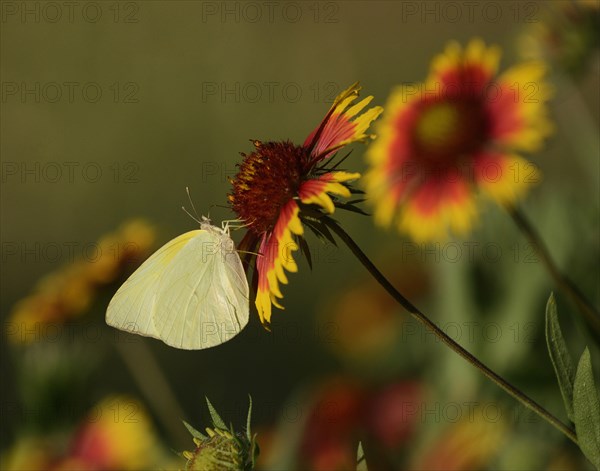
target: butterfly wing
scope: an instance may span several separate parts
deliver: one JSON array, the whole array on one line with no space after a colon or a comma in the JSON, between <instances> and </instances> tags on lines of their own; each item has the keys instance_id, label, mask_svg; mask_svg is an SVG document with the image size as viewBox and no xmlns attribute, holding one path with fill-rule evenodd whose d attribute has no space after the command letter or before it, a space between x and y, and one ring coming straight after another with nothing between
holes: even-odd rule
<instances>
[{"instance_id":1,"label":"butterfly wing","mask_svg":"<svg viewBox=\"0 0 600 471\"><path fill-rule=\"evenodd\" d=\"M181 235L164 245L151 256L131 275L119 289L111 300L107 309L106 318L107 324L122 330L160 339L153 321L153 313L156 303L156 297L164 270L173 263L184 248L200 233L205 231L195 230Z\"/></svg>"},{"instance_id":2,"label":"butterfly wing","mask_svg":"<svg viewBox=\"0 0 600 471\"><path fill-rule=\"evenodd\" d=\"M204 349L224 343L239 333L247 325L249 314L249 288L239 255L233 250L228 250L223 247L223 241L233 244L227 235L210 231L202 231L185 246L165 269L157 293L153 319L157 335L168 345L183 349Z\"/></svg>"}]
</instances>

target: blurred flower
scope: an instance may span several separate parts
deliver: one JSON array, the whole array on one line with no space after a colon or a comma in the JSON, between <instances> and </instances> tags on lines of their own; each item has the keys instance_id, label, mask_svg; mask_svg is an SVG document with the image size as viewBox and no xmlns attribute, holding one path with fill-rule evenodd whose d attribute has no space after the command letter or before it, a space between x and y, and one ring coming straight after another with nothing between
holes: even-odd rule
<instances>
[{"instance_id":1,"label":"blurred flower","mask_svg":"<svg viewBox=\"0 0 600 471\"><path fill-rule=\"evenodd\" d=\"M160 453L158 443L151 426L150 419L140 403L136 400L124 396L107 398L94 407L74 437L69 455L54 469L61 470L136 470L153 468L160 469Z\"/></svg>"},{"instance_id":2,"label":"blurred flower","mask_svg":"<svg viewBox=\"0 0 600 471\"><path fill-rule=\"evenodd\" d=\"M100 288L115 281L122 275L130 271L132 263L138 263L149 254L155 239L155 230L144 220L132 220L124 224L115 232L102 237L95 246L95 255L87 259L80 259L46 276L39 281L33 293L15 304L9 316L7 336L11 343L20 344L27 344L40 339L40 329L49 324L61 324L76 317L88 309Z\"/></svg>"},{"instance_id":3,"label":"blurred flower","mask_svg":"<svg viewBox=\"0 0 600 471\"><path fill-rule=\"evenodd\" d=\"M376 281L369 277L360 279L339 293L334 293L334 297L321 312L322 324L334 326L333 336L324 336L327 347L344 360L348 360L355 366L363 366L370 371L384 363L390 365L403 361L407 357L401 352L393 353L394 348L402 347L403 328L407 318L399 315L399 308L397 304ZM424 265L411 259L403 253L402 259L387 254L383 266L389 266L389 270L382 270L394 274L390 281L407 296L412 299L424 294L429 286L429 278ZM403 266L404 270L396 270L399 264Z\"/></svg>"},{"instance_id":4,"label":"blurred flower","mask_svg":"<svg viewBox=\"0 0 600 471\"><path fill-rule=\"evenodd\" d=\"M480 407L475 407L471 414L466 415L455 424L449 425L410 469L419 469L453 471L463 471L487 469L492 459L496 457L503 446L503 442L507 436L507 425L504 419L490 420L486 417L485 411Z\"/></svg>"},{"instance_id":5,"label":"blurred flower","mask_svg":"<svg viewBox=\"0 0 600 471\"><path fill-rule=\"evenodd\" d=\"M405 444L414 431L421 395L421 388L416 382L406 381L396 382L376 387L369 387L345 378L335 378L328 381L317 390L304 430L299 452L300 458L300 469L309 469L326 471L354 469L356 465L356 446L361 435L366 434L371 437L386 450L397 450Z\"/></svg>"},{"instance_id":6,"label":"blurred flower","mask_svg":"<svg viewBox=\"0 0 600 471\"><path fill-rule=\"evenodd\" d=\"M328 381L317 390L315 399L305 426L304 433L299 452L299 469L309 469L321 471L354 469L356 460L356 444L358 440L358 424L360 424L366 391L362 386L352 381L341 378L335 378Z\"/></svg>"},{"instance_id":7,"label":"blurred flower","mask_svg":"<svg viewBox=\"0 0 600 471\"><path fill-rule=\"evenodd\" d=\"M336 326L336 336L333 342L328 342L329 346L342 357L365 362L369 364L373 361L373 357L382 352L389 352L389 348L395 345L404 319L397 314L397 305L393 299L384 292L376 282L369 282L359 283L342 293L335 302L331 309L326 309L327 321Z\"/></svg>"},{"instance_id":8,"label":"blurred flower","mask_svg":"<svg viewBox=\"0 0 600 471\"><path fill-rule=\"evenodd\" d=\"M500 51L497 47L486 47L482 40L471 40L464 50L455 42L450 43L444 52L433 60L429 77L424 84L400 86L390 97L386 106L386 115L378 130L379 137L368 150L370 169L365 177L367 195L375 206L375 218L377 225L388 226L397 218L398 229L420 242L444 239L449 230L463 235L469 231L477 214L476 188L499 203L510 204L525 193L527 187L539 179L538 171L519 155L519 151L537 151L551 131L545 104L551 94L550 86L542 82L547 67L540 61L518 64L497 77Z\"/></svg>"},{"instance_id":9,"label":"blurred flower","mask_svg":"<svg viewBox=\"0 0 600 471\"><path fill-rule=\"evenodd\" d=\"M547 2L541 21L529 24L519 39L519 50L525 59L551 59L555 61L567 72L574 75L578 75L585 72L593 55L598 53L600 46L600 36L597 31L600 23L600 2L596 0L580 0L567 2Z\"/></svg>"},{"instance_id":10,"label":"blurred flower","mask_svg":"<svg viewBox=\"0 0 600 471\"><path fill-rule=\"evenodd\" d=\"M396 449L406 441L413 433L418 419L418 411L421 403L422 393L420 385L416 382L406 381L392 384L371 396L366 407L365 420L376 439L384 446L390 449Z\"/></svg>"},{"instance_id":11,"label":"blurred flower","mask_svg":"<svg viewBox=\"0 0 600 471\"><path fill-rule=\"evenodd\" d=\"M37 439L32 437L20 439L6 456L3 462L3 469L11 470L90 471L105 471L164 469L170 464L154 433L149 417L140 403L133 399L124 396L108 397L95 406L81 423L76 433L69 438L66 446L58 441L46 437Z\"/></svg>"},{"instance_id":12,"label":"blurred flower","mask_svg":"<svg viewBox=\"0 0 600 471\"><path fill-rule=\"evenodd\" d=\"M241 471L254 469L255 462L258 454L258 447L250 429L252 405L251 399L248 411L246 433L236 433L232 427L228 428L207 398L208 407L213 421L213 428L206 427L206 436L189 425L184 423L192 435L196 448L192 451L183 451L183 457L187 459L186 470L195 471L220 471L224 470Z\"/></svg>"},{"instance_id":13,"label":"blurred flower","mask_svg":"<svg viewBox=\"0 0 600 471\"><path fill-rule=\"evenodd\" d=\"M254 140L255 151L248 155L242 153L243 161L239 167L239 171L232 183L233 187L229 200L233 209L249 228L238 249L261 254L256 258L255 269L258 277L257 284L256 307L262 323L266 325L270 322L272 305L282 308L276 298L282 298L279 283L288 283L285 271L296 272L297 266L291 254L300 248L294 239L299 240L304 231L301 220L315 228L319 222L313 217L312 223L305 218L304 209L308 204L312 212L332 214L337 206L343 208L330 195L336 195L346 198L352 196L347 182L359 178L360 174L334 170L338 165L331 165L331 161L338 150L353 142L373 137L365 133L371 123L383 110L379 107L374 107L359 115L372 99L372 95L350 107L359 94L360 87L354 84L338 96L322 122L299 147L289 141L264 143ZM250 257L246 257L246 267Z\"/></svg>"}]
</instances>

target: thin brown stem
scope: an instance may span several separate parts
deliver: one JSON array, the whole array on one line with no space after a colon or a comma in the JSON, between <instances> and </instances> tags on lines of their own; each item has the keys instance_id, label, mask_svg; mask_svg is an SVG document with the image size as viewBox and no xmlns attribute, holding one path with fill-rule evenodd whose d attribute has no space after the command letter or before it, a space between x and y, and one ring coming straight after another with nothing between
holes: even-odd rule
<instances>
[{"instance_id":1,"label":"thin brown stem","mask_svg":"<svg viewBox=\"0 0 600 471\"><path fill-rule=\"evenodd\" d=\"M403 307L417 320L436 335L442 342L480 371L487 377L526 407L533 411L577 444L577 437L575 431L569 427L541 406L488 367L457 343L400 293L377 268L348 234L335 221L323 217L323 222L343 241L363 265L383 288Z\"/></svg>"},{"instance_id":2,"label":"thin brown stem","mask_svg":"<svg viewBox=\"0 0 600 471\"><path fill-rule=\"evenodd\" d=\"M579 289L571 279L559 270L550 253L539 234L526 217L523 212L514 206L506 208L517 226L527 238L539 257L557 286L565 295L569 297L583 315L586 322L593 333L596 340L600 339L600 314L597 310Z\"/></svg>"}]
</instances>

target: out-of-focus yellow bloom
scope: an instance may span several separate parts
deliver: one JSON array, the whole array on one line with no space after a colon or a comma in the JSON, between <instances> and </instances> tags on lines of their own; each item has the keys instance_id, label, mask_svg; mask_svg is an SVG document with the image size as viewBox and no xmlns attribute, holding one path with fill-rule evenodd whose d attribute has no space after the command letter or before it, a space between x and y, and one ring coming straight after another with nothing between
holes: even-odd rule
<instances>
[{"instance_id":1,"label":"out-of-focus yellow bloom","mask_svg":"<svg viewBox=\"0 0 600 471\"><path fill-rule=\"evenodd\" d=\"M406 318L398 315L398 305L381 287L378 283L370 278L361 279L340 293L336 293L321 313L322 324L327 327L320 337L324 344L340 357L357 365L361 364L371 369L375 363L392 361L399 357L390 352L401 343ZM412 299L423 294L429 288L429 277L423 265L408 259L392 259L388 258L386 262L390 269L383 272L394 273L392 284L401 287L402 292ZM403 270L399 271L394 269L401 263Z\"/></svg>"},{"instance_id":2,"label":"out-of-focus yellow bloom","mask_svg":"<svg viewBox=\"0 0 600 471\"><path fill-rule=\"evenodd\" d=\"M455 424L450 425L427 450L424 455L420 456L410 469L425 469L433 471L439 470L450 471L465 471L487 469L490 462L500 451L508 432L506 421L501 417L494 415L493 417L480 407L474 407L472 413L466 414Z\"/></svg>"},{"instance_id":3,"label":"out-of-focus yellow bloom","mask_svg":"<svg viewBox=\"0 0 600 471\"><path fill-rule=\"evenodd\" d=\"M94 407L75 436L70 456L59 469L81 469L73 464L88 464L87 468L114 470L135 470L153 468L157 469L160 461L160 453L157 440L154 434L149 418L140 401L124 396L106 398Z\"/></svg>"},{"instance_id":4,"label":"out-of-focus yellow bloom","mask_svg":"<svg viewBox=\"0 0 600 471\"><path fill-rule=\"evenodd\" d=\"M117 280L120 276L129 272L133 263L138 263L149 255L155 240L155 229L145 221L136 219L125 223L116 231L101 237L95 247L94 255L87 259L80 259L42 278L31 294L15 304L7 322L7 337L12 344L27 344L37 340L41 337L40 331L48 324L61 324L80 315L89 309L99 289Z\"/></svg>"},{"instance_id":5,"label":"out-of-focus yellow bloom","mask_svg":"<svg viewBox=\"0 0 600 471\"><path fill-rule=\"evenodd\" d=\"M464 48L452 41L443 53L433 59L429 76L423 84L400 86L391 94L386 105L384 117L377 130L378 139L370 146L367 154L370 168L365 177L367 196L375 207L374 217L377 224L388 227L392 224L418 242L446 240L449 232L461 235L470 232L478 213L477 196L480 192L500 204L512 204L527 192L527 188L541 179L536 168L519 154L537 151L553 128L547 116L546 101L550 98L552 90L544 80L546 65L542 62L521 63L499 75L500 48L488 47L480 40L474 39Z\"/></svg>"},{"instance_id":6,"label":"out-of-focus yellow bloom","mask_svg":"<svg viewBox=\"0 0 600 471\"><path fill-rule=\"evenodd\" d=\"M113 471L163 469L171 468L173 464L158 441L148 415L140 402L132 398L124 396L117 396L104 399L94 407L80 424L79 428L67 441L67 445L49 439L27 438L18 441L2 461L2 469L12 470L81 471Z\"/></svg>"}]
</instances>

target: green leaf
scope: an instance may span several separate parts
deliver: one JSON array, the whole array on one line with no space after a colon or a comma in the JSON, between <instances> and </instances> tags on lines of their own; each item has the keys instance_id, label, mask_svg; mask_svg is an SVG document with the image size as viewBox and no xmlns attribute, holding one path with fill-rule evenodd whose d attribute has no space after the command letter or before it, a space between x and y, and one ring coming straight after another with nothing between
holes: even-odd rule
<instances>
[{"instance_id":1,"label":"green leaf","mask_svg":"<svg viewBox=\"0 0 600 471\"><path fill-rule=\"evenodd\" d=\"M345 202L339 202L339 201L334 204L337 208L364 215L368 216L371 215L360 208L352 204Z\"/></svg>"},{"instance_id":2,"label":"green leaf","mask_svg":"<svg viewBox=\"0 0 600 471\"><path fill-rule=\"evenodd\" d=\"M359 442L357 452L357 466L356 470L359 471L368 471L368 469L361 442Z\"/></svg>"},{"instance_id":3,"label":"green leaf","mask_svg":"<svg viewBox=\"0 0 600 471\"><path fill-rule=\"evenodd\" d=\"M208 437L204 435L200 432L197 430L191 425L185 421L182 421L184 425L193 437L198 439L203 440L207 439Z\"/></svg>"},{"instance_id":4,"label":"green leaf","mask_svg":"<svg viewBox=\"0 0 600 471\"><path fill-rule=\"evenodd\" d=\"M546 310L546 339L550 357L557 377L560 389L568 416L571 421L574 421L573 402L573 386L575 375L571 358L566 346L558 320L556 305L553 293L548 300Z\"/></svg>"},{"instance_id":5,"label":"green leaf","mask_svg":"<svg viewBox=\"0 0 600 471\"><path fill-rule=\"evenodd\" d=\"M306 240L303 236L299 236L298 239L300 249L303 255L304 255L311 270L313 269L312 260L310 249L308 244Z\"/></svg>"},{"instance_id":6,"label":"green leaf","mask_svg":"<svg viewBox=\"0 0 600 471\"><path fill-rule=\"evenodd\" d=\"M229 430L228 429L224 422L219 415L210 402L208 398L206 398L206 400L211 417L212 420L215 427L225 430Z\"/></svg>"},{"instance_id":7,"label":"green leaf","mask_svg":"<svg viewBox=\"0 0 600 471\"><path fill-rule=\"evenodd\" d=\"M600 403L597 390L595 385L589 349L586 348L580 359L575 378L573 393L574 419L579 447L584 454L597 469L600 469Z\"/></svg>"},{"instance_id":8,"label":"green leaf","mask_svg":"<svg viewBox=\"0 0 600 471\"><path fill-rule=\"evenodd\" d=\"M327 240L337 247L337 244L331 233L327 227L322 222L310 219L304 219L303 221L308 228L316 235L319 240L323 241Z\"/></svg>"}]
</instances>

